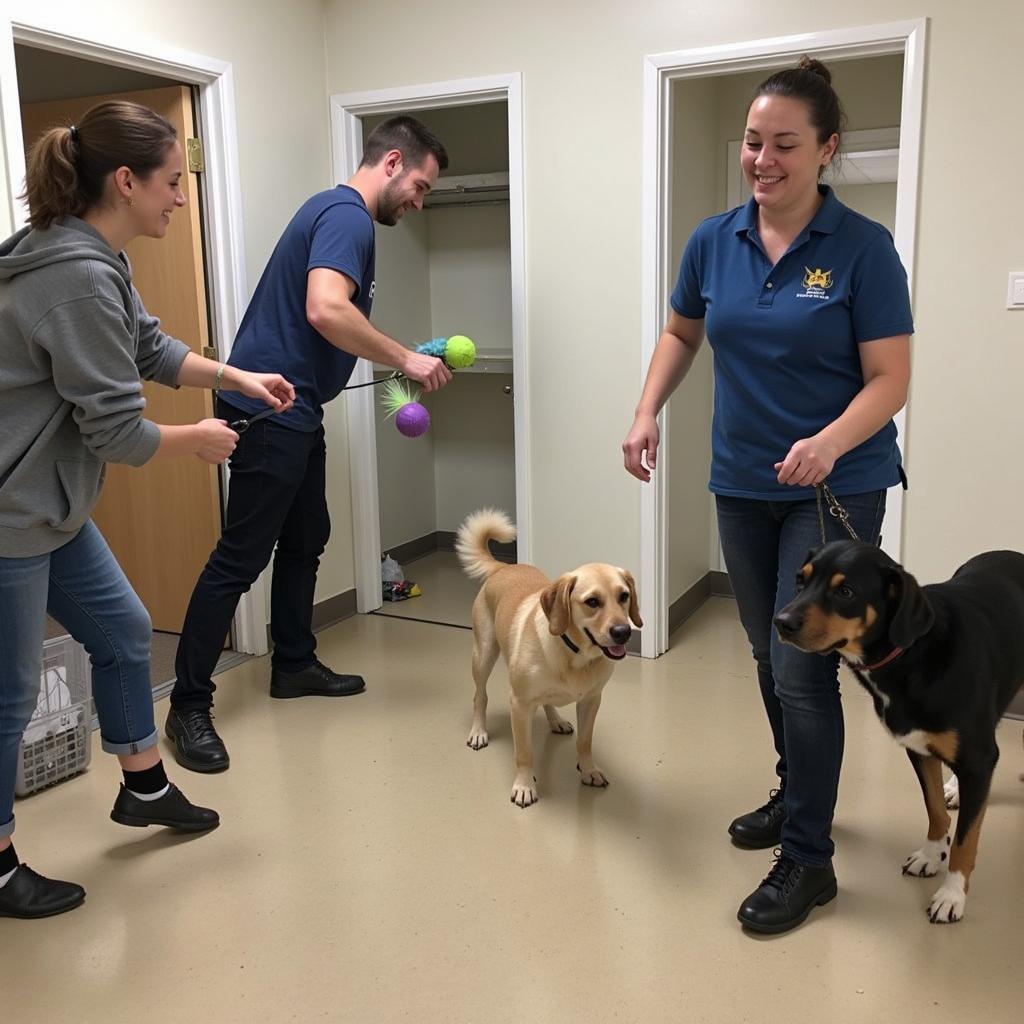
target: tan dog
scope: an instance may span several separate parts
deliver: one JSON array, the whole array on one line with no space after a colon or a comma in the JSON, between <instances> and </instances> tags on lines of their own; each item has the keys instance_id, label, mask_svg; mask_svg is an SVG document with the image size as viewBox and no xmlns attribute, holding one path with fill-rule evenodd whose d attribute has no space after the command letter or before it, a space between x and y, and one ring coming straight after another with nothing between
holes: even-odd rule
<instances>
[{"instance_id":1,"label":"tan dog","mask_svg":"<svg viewBox=\"0 0 1024 1024\"><path fill-rule=\"evenodd\" d=\"M595 563L584 565L552 582L533 566L504 564L495 559L487 546L490 539L509 544L515 537L515 528L503 513L489 508L470 515L458 531L456 550L467 575L484 581L473 606L474 647L472 669L475 686L473 725L466 744L476 751L488 745L485 718L487 702L486 684L500 652L509 667L511 715L517 765L510 801L525 809L539 799L533 770L532 725L536 708L543 705L552 733L571 734L574 728L555 709L576 702L578 767L583 785L605 787L609 780L594 763L591 748L595 720L604 687L612 675L615 662L624 659L632 626L642 627L632 574L610 565Z\"/></svg>"}]
</instances>

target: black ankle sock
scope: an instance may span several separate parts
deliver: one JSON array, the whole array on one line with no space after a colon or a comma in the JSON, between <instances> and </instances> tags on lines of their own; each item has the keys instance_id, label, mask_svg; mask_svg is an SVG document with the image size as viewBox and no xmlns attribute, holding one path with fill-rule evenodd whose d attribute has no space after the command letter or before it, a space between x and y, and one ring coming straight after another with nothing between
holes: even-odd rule
<instances>
[{"instance_id":1,"label":"black ankle sock","mask_svg":"<svg viewBox=\"0 0 1024 1024\"><path fill-rule=\"evenodd\" d=\"M142 771L132 772L123 769L124 783L126 788L133 792L143 794L158 793L168 785L168 780L161 760L154 765Z\"/></svg>"},{"instance_id":2,"label":"black ankle sock","mask_svg":"<svg viewBox=\"0 0 1024 1024\"><path fill-rule=\"evenodd\" d=\"M1 877L16 869L19 865L19 861L13 844L0 852L0 877Z\"/></svg>"}]
</instances>

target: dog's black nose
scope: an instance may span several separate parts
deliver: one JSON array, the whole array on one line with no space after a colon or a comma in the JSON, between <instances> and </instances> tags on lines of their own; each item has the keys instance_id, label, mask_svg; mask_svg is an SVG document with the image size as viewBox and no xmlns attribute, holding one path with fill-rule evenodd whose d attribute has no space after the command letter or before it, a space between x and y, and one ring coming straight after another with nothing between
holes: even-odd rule
<instances>
[{"instance_id":1,"label":"dog's black nose","mask_svg":"<svg viewBox=\"0 0 1024 1024\"><path fill-rule=\"evenodd\" d=\"M773 619L775 625L781 634L785 636L791 636L797 633L802 626L802 617L799 613L783 611Z\"/></svg>"},{"instance_id":2,"label":"dog's black nose","mask_svg":"<svg viewBox=\"0 0 1024 1024\"><path fill-rule=\"evenodd\" d=\"M609 631L611 637L616 644L622 644L629 640L632 631L630 626L628 624L624 625L616 625L611 627Z\"/></svg>"}]
</instances>

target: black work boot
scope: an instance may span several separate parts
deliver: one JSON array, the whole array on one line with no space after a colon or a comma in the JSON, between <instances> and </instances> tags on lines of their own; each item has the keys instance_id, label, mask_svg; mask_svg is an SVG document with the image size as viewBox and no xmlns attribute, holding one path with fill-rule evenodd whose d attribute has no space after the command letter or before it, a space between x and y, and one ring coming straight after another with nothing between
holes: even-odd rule
<instances>
[{"instance_id":1,"label":"black work boot","mask_svg":"<svg viewBox=\"0 0 1024 1024\"><path fill-rule=\"evenodd\" d=\"M782 825L787 817L782 789L772 789L769 801L756 810L740 816L731 823L728 830L735 843L743 847L754 849L766 848L778 845L781 840Z\"/></svg>"},{"instance_id":2,"label":"black work boot","mask_svg":"<svg viewBox=\"0 0 1024 1024\"><path fill-rule=\"evenodd\" d=\"M776 934L788 931L803 922L814 907L826 904L837 896L836 877L831 863L818 867L798 864L787 855L780 854L768 875L757 889L745 899L736 916L744 926L759 933Z\"/></svg>"}]
</instances>

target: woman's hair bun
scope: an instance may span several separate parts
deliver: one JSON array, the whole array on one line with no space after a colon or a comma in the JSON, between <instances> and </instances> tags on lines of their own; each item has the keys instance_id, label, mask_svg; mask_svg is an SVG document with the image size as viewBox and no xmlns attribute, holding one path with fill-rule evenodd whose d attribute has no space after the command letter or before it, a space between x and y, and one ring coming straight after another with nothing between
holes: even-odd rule
<instances>
[{"instance_id":1,"label":"woman's hair bun","mask_svg":"<svg viewBox=\"0 0 1024 1024\"><path fill-rule=\"evenodd\" d=\"M825 65L820 61L805 55L801 59L798 65L798 69L809 71L823 78L825 82L831 84L831 74Z\"/></svg>"}]
</instances>

